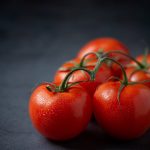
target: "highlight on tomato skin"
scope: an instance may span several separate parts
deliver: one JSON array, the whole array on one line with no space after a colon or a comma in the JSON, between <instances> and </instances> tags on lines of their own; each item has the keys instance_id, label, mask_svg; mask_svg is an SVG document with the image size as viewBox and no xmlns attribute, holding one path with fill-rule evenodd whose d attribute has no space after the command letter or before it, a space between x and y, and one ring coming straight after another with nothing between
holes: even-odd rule
<instances>
[{"instance_id":1,"label":"highlight on tomato skin","mask_svg":"<svg viewBox=\"0 0 150 150\"><path fill-rule=\"evenodd\" d=\"M119 139L128 140L134 139L140 137L150 129L150 88L147 87L142 84L127 85L122 91L121 93L119 103L117 98L118 92L120 86L120 82L106 82L98 87L94 95L94 102L93 100L95 118L102 128L111 136Z\"/></svg>"},{"instance_id":2,"label":"highlight on tomato skin","mask_svg":"<svg viewBox=\"0 0 150 150\"><path fill-rule=\"evenodd\" d=\"M92 113L92 109L91 98L88 94L82 87L78 85L70 87L66 91L62 92L54 92L50 91L46 88L48 84L46 83L47 84L42 84L37 87L33 92L30 98L29 107L29 112L31 120L35 128L44 136L52 140L61 141L68 140L77 136L82 132L84 131L88 124L90 120Z\"/></svg>"},{"instance_id":3,"label":"highlight on tomato skin","mask_svg":"<svg viewBox=\"0 0 150 150\"><path fill-rule=\"evenodd\" d=\"M118 40L114 38L108 37L104 37L102 38L98 38L90 41L82 47L78 54L77 53L77 58L81 58L80 59L86 54L90 52L97 52L101 49L105 52L111 51L114 50L118 50L122 51L126 53L129 53L129 51L127 47L121 42ZM93 55L89 56L89 57L93 57L91 56ZM115 54L114 55L115 57Z\"/></svg>"}]
</instances>

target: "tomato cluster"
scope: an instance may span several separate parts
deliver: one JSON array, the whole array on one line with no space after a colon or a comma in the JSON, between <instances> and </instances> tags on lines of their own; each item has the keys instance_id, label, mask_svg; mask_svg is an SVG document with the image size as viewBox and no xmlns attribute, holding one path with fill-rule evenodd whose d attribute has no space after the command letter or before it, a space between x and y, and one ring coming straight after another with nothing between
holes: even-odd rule
<instances>
[{"instance_id":1,"label":"tomato cluster","mask_svg":"<svg viewBox=\"0 0 150 150\"><path fill-rule=\"evenodd\" d=\"M89 42L83 46L75 58L63 64L56 72L53 83L43 83L36 87L30 98L29 107L29 111L31 120L36 129L44 136L52 140L57 140L59 141L71 139L80 134L87 126L93 113L99 125L111 136L121 139L133 139L139 137L149 130L150 126L150 54L141 55L136 58L130 56L128 48L122 43L116 39L112 38L99 38Z\"/></svg>"}]
</instances>

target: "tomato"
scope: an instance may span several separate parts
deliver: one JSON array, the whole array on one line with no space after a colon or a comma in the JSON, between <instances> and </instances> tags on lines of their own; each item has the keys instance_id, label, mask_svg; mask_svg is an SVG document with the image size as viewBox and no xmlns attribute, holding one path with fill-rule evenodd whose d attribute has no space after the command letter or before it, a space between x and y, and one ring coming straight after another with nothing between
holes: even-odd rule
<instances>
[{"instance_id":1,"label":"tomato","mask_svg":"<svg viewBox=\"0 0 150 150\"><path fill-rule=\"evenodd\" d=\"M41 134L50 139L55 140L61 141L70 139L78 135L85 129L88 124L91 117L92 111L91 101L90 97L86 91L80 86L79 85L73 86L67 89L66 91L62 92L55 92L49 91L46 87L50 84L46 83L48 84L42 84L37 87L33 92L30 98L29 107L29 112L32 122L35 127Z\"/></svg>"},{"instance_id":2,"label":"tomato","mask_svg":"<svg viewBox=\"0 0 150 150\"><path fill-rule=\"evenodd\" d=\"M90 52L97 52L101 49L103 49L104 52L108 52L114 50L119 50L125 53L129 53L129 51L127 47L122 43L116 39L108 37L104 38L98 38L91 41L84 45L79 52L77 56L77 58L81 58L80 59L86 54ZM116 57L118 61L122 62L123 63L128 63L128 58L125 57L119 54L114 53L110 55L113 57ZM89 57L93 57L91 54Z\"/></svg>"},{"instance_id":3,"label":"tomato","mask_svg":"<svg viewBox=\"0 0 150 150\"><path fill-rule=\"evenodd\" d=\"M145 70L140 70L134 71L137 69L134 67L130 67L126 69L126 73L129 80L129 81L136 82L140 82L144 81L149 80L149 82L144 82L143 84L149 87L150 87L150 72L149 72Z\"/></svg>"},{"instance_id":4,"label":"tomato","mask_svg":"<svg viewBox=\"0 0 150 150\"><path fill-rule=\"evenodd\" d=\"M61 83L68 73L75 67L77 67L80 62L80 60L78 59L74 59L66 62L59 68L54 76L54 82L57 83Z\"/></svg>"},{"instance_id":5,"label":"tomato","mask_svg":"<svg viewBox=\"0 0 150 150\"><path fill-rule=\"evenodd\" d=\"M106 64L102 64L102 66L101 66L96 74L95 80L93 81L89 81L90 79L90 75L85 72L81 70L74 72L72 76L70 77L69 82L72 83L80 81L88 81L86 82L81 82L80 85L87 90L87 91L93 98L93 95L98 85L102 83L106 82L106 80L112 76L113 76L113 72ZM75 67L79 64L79 59L75 59L70 61L69 61L63 64L60 68L56 73L54 78L54 82L57 83L61 83L68 73ZM94 60L87 63L86 64L86 68L90 70L93 70L95 66L96 62Z\"/></svg>"},{"instance_id":6,"label":"tomato","mask_svg":"<svg viewBox=\"0 0 150 150\"><path fill-rule=\"evenodd\" d=\"M108 37L104 38L98 38L91 41L84 45L79 52L77 56L77 58L81 59L84 55L90 52L97 52L101 49L103 49L103 52L108 52L114 50L120 50L120 51L125 53L128 54L129 52L128 48L122 43L116 39ZM114 53L113 53L109 55L110 57L114 58L124 66L126 66L130 61L128 57L127 59L127 57L120 54ZM121 73L121 71L119 67L115 64L113 64L112 67L114 71L114 74L119 77L120 77ZM91 58L95 57L95 55L90 55L86 58Z\"/></svg>"},{"instance_id":7,"label":"tomato","mask_svg":"<svg viewBox=\"0 0 150 150\"><path fill-rule=\"evenodd\" d=\"M122 91L120 95L120 105L117 98L117 97L120 86L120 82L106 82L98 87L94 95L94 112L96 119L98 122L107 133L112 136L121 139L133 139L141 136L142 135L149 129L150 125L150 88L147 87L142 84L127 85Z\"/></svg>"},{"instance_id":8,"label":"tomato","mask_svg":"<svg viewBox=\"0 0 150 150\"><path fill-rule=\"evenodd\" d=\"M150 56L149 54L146 58L146 64L144 64L143 60L145 56L143 55L141 55L136 58L139 62L141 62L145 67L145 69L143 69L137 70L138 65L134 62L131 62L129 67L127 67L126 72L126 73L128 77L129 81L138 82L139 82L143 81L148 80L150 81L150 67L147 66L150 65ZM150 82L144 82L146 83L142 83L145 85L149 87L150 87Z\"/></svg>"},{"instance_id":9,"label":"tomato","mask_svg":"<svg viewBox=\"0 0 150 150\"><path fill-rule=\"evenodd\" d=\"M142 63L145 56L144 55L140 55L136 57L136 60ZM146 57L146 63L150 65L150 55L149 53ZM131 62L131 64L138 65L134 63L136 62Z\"/></svg>"}]
</instances>

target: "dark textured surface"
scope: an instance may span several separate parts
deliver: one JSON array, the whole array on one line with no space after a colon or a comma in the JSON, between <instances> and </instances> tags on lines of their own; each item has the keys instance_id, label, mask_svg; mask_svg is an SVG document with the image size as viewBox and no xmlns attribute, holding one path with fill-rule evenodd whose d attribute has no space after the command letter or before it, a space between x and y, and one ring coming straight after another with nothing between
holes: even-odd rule
<instances>
[{"instance_id":1,"label":"dark textured surface","mask_svg":"<svg viewBox=\"0 0 150 150\"><path fill-rule=\"evenodd\" d=\"M140 3L136 1L128 1L124 2L116 1L113 4L113 1L102 1L94 0L92 1L88 0L69 2L56 1L52 3L44 2L42 3L19 0L18 3L5 1L0 6L0 150L35 150L72 149L150 149L150 133L145 134L142 138L129 142L122 142L111 139L101 131L95 123L91 123L85 132L75 139L68 142L60 143L48 141L36 132L32 126L28 114L28 102L31 90L36 84L45 81L52 81L54 73L61 63L74 57L81 46L90 39L101 36L110 36L118 38L128 45L133 55L137 55L143 52L145 47L150 43L150 24L149 5L143 1Z\"/></svg>"}]
</instances>

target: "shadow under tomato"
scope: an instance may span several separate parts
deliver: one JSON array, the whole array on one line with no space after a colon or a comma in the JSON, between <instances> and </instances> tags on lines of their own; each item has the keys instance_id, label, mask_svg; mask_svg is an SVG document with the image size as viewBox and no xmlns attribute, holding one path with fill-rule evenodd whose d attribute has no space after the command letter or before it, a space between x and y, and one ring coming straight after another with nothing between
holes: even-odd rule
<instances>
[{"instance_id":1,"label":"shadow under tomato","mask_svg":"<svg viewBox=\"0 0 150 150\"><path fill-rule=\"evenodd\" d=\"M61 147L68 149L76 149L80 150L87 149L85 150L106 149L134 149L132 148L141 149L150 149L150 143L148 139L148 137L150 133L145 134L144 136L135 140L129 141L123 141L115 139L109 136L105 133L104 132L96 123L97 122L91 122L86 130L87 131L85 131L77 137L68 141L59 142L53 141L48 140L50 139L46 139L49 144L51 145L53 144L58 146Z\"/></svg>"}]
</instances>

